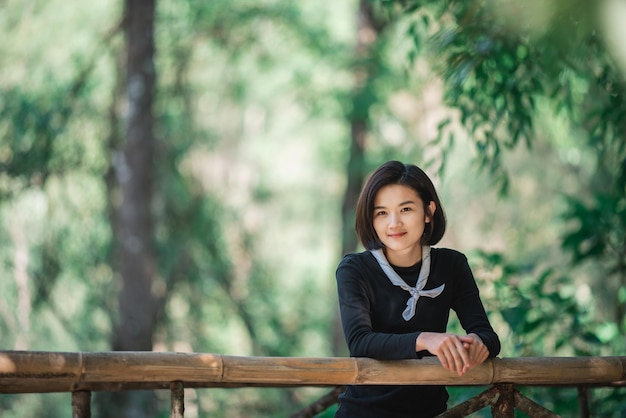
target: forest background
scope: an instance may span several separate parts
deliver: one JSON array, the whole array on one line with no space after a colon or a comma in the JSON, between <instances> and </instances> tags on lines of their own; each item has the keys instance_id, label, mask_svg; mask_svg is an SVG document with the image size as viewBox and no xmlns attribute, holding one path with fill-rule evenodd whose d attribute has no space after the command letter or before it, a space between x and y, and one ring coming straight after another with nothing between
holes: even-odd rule
<instances>
[{"instance_id":1,"label":"forest background","mask_svg":"<svg viewBox=\"0 0 626 418\"><path fill-rule=\"evenodd\" d=\"M502 357L623 355L626 345L626 94L625 6L619 0L423 1L136 0L118 1L5 0L0 2L0 280L0 332L3 350L89 351L144 350L275 356L346 356L337 313L334 270L343 253L359 250L353 231L353 206L365 176L386 159L420 164L435 180L450 221L442 244L468 254L490 317L503 342ZM322 389L186 389L186 417L286 417L321 396ZM169 393L95 393L94 417L169 416ZM70 394L0 396L2 417L67 416ZM523 393L563 416L577 416L576 389L524 388ZM626 416L625 390L596 388L591 391L592 416ZM451 388L451 404L467 399L481 388Z\"/></svg>"}]
</instances>

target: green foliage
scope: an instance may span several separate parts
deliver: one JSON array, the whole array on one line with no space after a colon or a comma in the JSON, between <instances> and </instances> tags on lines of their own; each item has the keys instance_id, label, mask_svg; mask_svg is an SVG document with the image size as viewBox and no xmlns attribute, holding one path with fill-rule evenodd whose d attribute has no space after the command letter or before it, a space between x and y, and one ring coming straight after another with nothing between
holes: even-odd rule
<instances>
[{"instance_id":1,"label":"green foliage","mask_svg":"<svg viewBox=\"0 0 626 418\"><path fill-rule=\"evenodd\" d=\"M554 356L611 356L623 351L624 343L616 322L599 320L594 316L595 308L589 286L582 284L552 268L541 269L537 266L513 264L500 253L478 253L480 270L491 272L490 281L495 286L496 306L492 306L491 318L497 325L501 320L506 326L498 326L503 345L503 351L518 356L544 356L547 352ZM575 389L526 388L521 391L536 402L564 416L574 415L578 413L577 400L578 394ZM590 390L593 415L604 416L623 407L623 394L620 389L608 390ZM484 289L489 284L480 280Z\"/></svg>"},{"instance_id":2,"label":"green foliage","mask_svg":"<svg viewBox=\"0 0 626 418\"><path fill-rule=\"evenodd\" d=\"M2 162L2 171L5 176L23 178L26 186L35 185L43 183L50 173L55 141L63 131L68 117L68 112L63 99L64 92L62 88L49 95L47 91L44 97L39 97L35 94L13 87L2 92L2 101L0 107L0 118L3 122L1 129L3 133ZM3 188L3 195L11 191Z\"/></svg>"},{"instance_id":3,"label":"green foliage","mask_svg":"<svg viewBox=\"0 0 626 418\"><path fill-rule=\"evenodd\" d=\"M417 79L414 68L426 61L444 81L443 98L455 112L446 112L430 149L439 152L424 165L440 165L442 180L455 163L454 150L469 135L481 167L507 195L491 204L484 189L451 205L452 212L472 213L477 204L489 223L491 206L511 209L520 219L493 222L509 251L483 251L480 269L491 273L487 279L478 275L492 318L506 345L505 355L613 355L624 351L626 176L624 83L590 24L594 14L583 1L557 1L545 33L530 24L513 25L506 9L516 2L444 1L374 1L379 35L372 55L360 61L354 57L356 3L159 0L158 4L156 128L158 147L154 163L157 185L153 204L157 266L153 289L162 306L154 342L155 349L248 355L329 356L335 304L333 273L338 258L339 215L350 119L360 118L368 123L366 163L370 168L385 159L424 160L426 136L415 124L432 103L413 105L432 75ZM117 3L36 2L32 9L12 0L3 9L0 74L0 270L1 280L0 330L5 348L84 351L107 350L117 307L118 278L112 266L110 206L118 197L110 190L112 150L125 121L114 119L122 101L115 91L121 79L121 37ZM201 416L281 416L315 398L319 391L308 389L197 390L191 402ZM574 173L575 185L553 191L550 228L531 224L546 194L513 200L522 173L512 171L511 156L521 145L536 153L576 152L585 163L553 167L551 173ZM70 404L66 396L29 395L0 397L2 416L63 416ZM573 391L529 389L531 398L572 416ZM601 415L623 407L617 391L593 390L593 410ZM367 84L355 91L355 70L368 70ZM461 187L471 189L480 179L466 172ZM542 2L532 1L522 14L522 24ZM168 396L158 399L162 416L167 416ZM559 138L544 131L546 125L562 132ZM549 171L530 167L538 178ZM535 154L533 163L551 161ZM567 264L561 252L574 257Z\"/></svg>"},{"instance_id":4,"label":"green foliage","mask_svg":"<svg viewBox=\"0 0 626 418\"><path fill-rule=\"evenodd\" d=\"M548 99L556 113L565 113L569 118L570 129L584 131L588 140L585 149L596 155L595 170L578 196L563 195L567 204L562 216L570 226L563 234L563 249L572 253L575 264L592 260L603 265L602 271L622 282L624 275L624 233L626 229L624 211L626 147L624 124L626 100L622 77L614 66L597 33L592 30L596 11L583 2L566 3L558 1L544 4L557 24L542 34L535 27L522 25L532 17L522 15L520 28L506 19L517 8L506 2L497 7L481 2L468 1L463 2L444 2L434 5L429 2L400 2L413 22L423 22L426 15L444 16L428 43L430 50L439 54L440 73L446 83L446 99L459 113L459 121L475 144L479 163L500 179L505 191L509 181L503 162L503 150L514 148L522 137L529 147L541 137L534 126L542 111L537 107L538 99ZM430 24L415 31L416 25L412 25L406 36L423 39ZM440 134L451 124L449 119L439 124ZM562 36L577 23L582 23L570 36ZM539 3L531 2L530 8L539 7ZM422 6L418 13L412 5ZM618 312L624 311L617 303Z\"/></svg>"},{"instance_id":5,"label":"green foliage","mask_svg":"<svg viewBox=\"0 0 626 418\"><path fill-rule=\"evenodd\" d=\"M493 283L498 304L492 307L509 330L510 353L514 355L544 355L549 352L569 355L598 355L623 352L626 328L624 299L626 274L626 223L625 179L626 149L624 77L614 65L598 29L599 9L584 1L529 2L521 8L513 2L467 1L459 2L403 1L382 3L401 8L412 23L406 34L416 46L407 57L413 61L422 56L415 51L428 51L445 83L445 101L458 112L458 118L445 119L440 123L437 147L454 146L455 124L459 123L475 146L479 166L488 171L502 192L508 192L515 177L506 166L507 156L522 141L531 151L541 141L556 142L537 129L545 110L537 104L547 102L553 114L565 116L571 137L583 138L578 147L593 157L593 167L585 179L578 169L579 185L574 195L563 189L555 191L565 203L561 212L561 249L572 256L571 266L552 264L550 258L513 262L501 254L483 254L483 258L499 273ZM618 393L604 392L596 406L600 412L620 409ZM534 391L541 398L549 398L562 414L575 413L566 407L576 394L560 399L551 391L544 396Z\"/></svg>"}]
</instances>

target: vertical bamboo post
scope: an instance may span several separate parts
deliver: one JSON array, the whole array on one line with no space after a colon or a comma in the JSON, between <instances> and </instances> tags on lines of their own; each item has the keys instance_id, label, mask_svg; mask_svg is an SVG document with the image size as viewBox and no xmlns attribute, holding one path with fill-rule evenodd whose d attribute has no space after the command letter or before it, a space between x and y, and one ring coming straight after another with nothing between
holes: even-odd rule
<instances>
[{"instance_id":1,"label":"vertical bamboo post","mask_svg":"<svg viewBox=\"0 0 626 418\"><path fill-rule=\"evenodd\" d=\"M175 381L170 383L171 396L171 405L170 418L184 418L184 388L183 383L179 381Z\"/></svg>"},{"instance_id":2,"label":"vertical bamboo post","mask_svg":"<svg viewBox=\"0 0 626 418\"><path fill-rule=\"evenodd\" d=\"M499 396L495 404L491 408L493 418L513 418L515 409L514 384L504 383L506 384L499 384L494 386L498 388Z\"/></svg>"},{"instance_id":3,"label":"vertical bamboo post","mask_svg":"<svg viewBox=\"0 0 626 418\"><path fill-rule=\"evenodd\" d=\"M81 391L76 391L72 392L72 418L91 418L91 411L90 407L91 401L91 392L83 390Z\"/></svg>"},{"instance_id":4,"label":"vertical bamboo post","mask_svg":"<svg viewBox=\"0 0 626 418\"><path fill-rule=\"evenodd\" d=\"M588 387L582 385L577 387L578 393L579 413L581 418L590 418L589 400L589 396Z\"/></svg>"}]
</instances>

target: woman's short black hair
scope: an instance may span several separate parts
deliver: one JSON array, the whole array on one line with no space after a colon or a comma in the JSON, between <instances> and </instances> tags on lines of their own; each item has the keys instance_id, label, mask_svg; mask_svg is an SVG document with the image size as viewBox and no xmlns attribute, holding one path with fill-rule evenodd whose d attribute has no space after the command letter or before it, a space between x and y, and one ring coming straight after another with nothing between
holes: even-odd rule
<instances>
[{"instance_id":1,"label":"woman's short black hair","mask_svg":"<svg viewBox=\"0 0 626 418\"><path fill-rule=\"evenodd\" d=\"M356 208L356 218L355 225L357 234L364 247L369 250L383 248L384 244L380 241L373 226L374 208L374 202L377 192L384 186L395 184L411 187L423 201L425 213L430 216L431 222L426 224L421 243L423 245L434 245L439 242L445 233L446 225L445 213L434 186L427 174L421 169L415 165L407 164L397 161L389 161L377 168L369 177L360 194ZM434 214L430 213L429 203L432 201L436 203L436 209Z\"/></svg>"}]
</instances>

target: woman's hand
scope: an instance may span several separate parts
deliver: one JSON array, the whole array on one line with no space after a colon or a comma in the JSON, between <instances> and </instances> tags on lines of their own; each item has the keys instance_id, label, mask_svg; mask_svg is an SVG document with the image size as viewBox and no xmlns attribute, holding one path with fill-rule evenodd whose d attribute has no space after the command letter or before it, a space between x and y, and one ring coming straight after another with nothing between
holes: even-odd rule
<instances>
[{"instance_id":1,"label":"woman's hand","mask_svg":"<svg viewBox=\"0 0 626 418\"><path fill-rule=\"evenodd\" d=\"M459 336L455 334L447 333L422 332L416 340L416 351L427 350L438 358L443 367L461 376L471 368L481 364L488 356L488 350L480 338L475 334L470 334L466 336Z\"/></svg>"},{"instance_id":2,"label":"woman's hand","mask_svg":"<svg viewBox=\"0 0 626 418\"><path fill-rule=\"evenodd\" d=\"M489 351L485 344L483 343L481 338L477 334L471 333L465 337L461 337L467 341L464 346L468 352L469 360L468 366L471 368L481 364L488 358Z\"/></svg>"}]
</instances>

